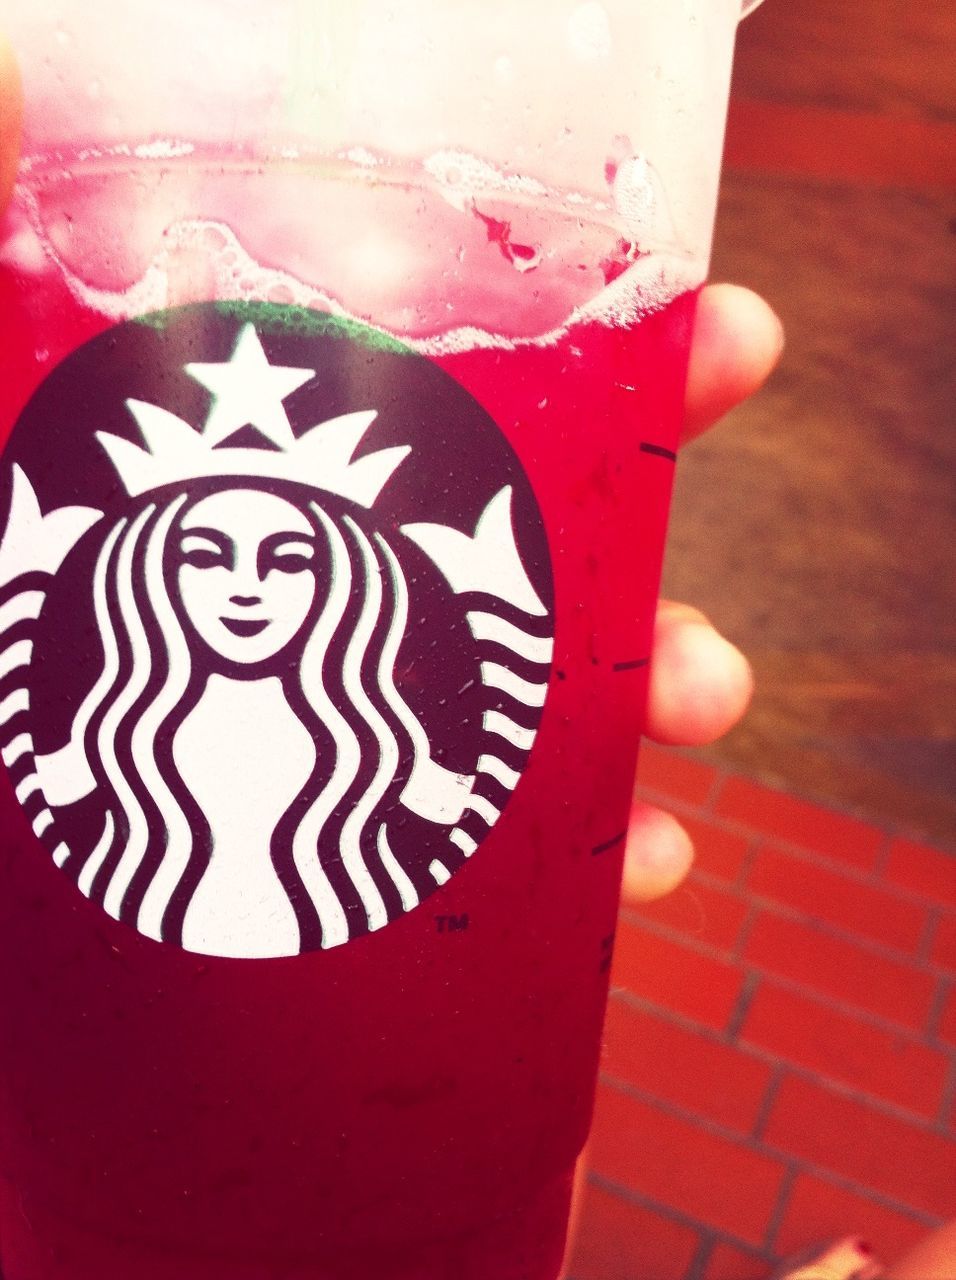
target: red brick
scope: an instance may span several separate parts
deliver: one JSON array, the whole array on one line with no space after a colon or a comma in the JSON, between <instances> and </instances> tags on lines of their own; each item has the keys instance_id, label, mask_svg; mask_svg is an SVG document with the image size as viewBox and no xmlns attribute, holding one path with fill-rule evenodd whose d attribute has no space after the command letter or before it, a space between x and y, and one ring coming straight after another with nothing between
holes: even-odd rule
<instances>
[{"instance_id":1,"label":"red brick","mask_svg":"<svg viewBox=\"0 0 956 1280\"><path fill-rule=\"evenodd\" d=\"M904 839L896 839L891 846L886 871L886 878L889 882L922 895L950 909L956 908L956 856L947 854L929 845Z\"/></svg>"},{"instance_id":2,"label":"red brick","mask_svg":"<svg viewBox=\"0 0 956 1280\"><path fill-rule=\"evenodd\" d=\"M637 774L637 783L640 788L691 804L701 806L706 803L717 776L717 769L666 748L645 742L641 746Z\"/></svg>"},{"instance_id":3,"label":"red brick","mask_svg":"<svg viewBox=\"0 0 956 1280\"><path fill-rule=\"evenodd\" d=\"M866 1197L851 1192L825 1179L803 1173L796 1179L776 1241L776 1252L784 1255L814 1243L834 1239L846 1235L856 1235L870 1244L883 1262L892 1262L926 1233L926 1227L914 1218L888 1209Z\"/></svg>"},{"instance_id":4,"label":"red brick","mask_svg":"<svg viewBox=\"0 0 956 1280\"><path fill-rule=\"evenodd\" d=\"M572 1251L569 1273L575 1280L632 1280L635 1275L652 1276L657 1280L684 1280L698 1245L697 1233L645 1208L630 1203L600 1188L589 1186L585 1193L580 1228Z\"/></svg>"},{"instance_id":5,"label":"red brick","mask_svg":"<svg viewBox=\"0 0 956 1280\"><path fill-rule=\"evenodd\" d=\"M770 1067L755 1057L612 999L608 1008L602 1069L611 1075L744 1134L751 1132L771 1077Z\"/></svg>"},{"instance_id":6,"label":"red brick","mask_svg":"<svg viewBox=\"0 0 956 1280\"><path fill-rule=\"evenodd\" d=\"M947 915L939 920L933 941L932 956L933 963L956 972L956 916Z\"/></svg>"},{"instance_id":7,"label":"red brick","mask_svg":"<svg viewBox=\"0 0 956 1280\"><path fill-rule=\"evenodd\" d=\"M614 966L611 977L612 986L621 986L657 1004L684 1014L706 1025L719 1029L726 1025L736 1002L743 980L743 971L735 965L698 953L676 942L661 938L621 922L616 936Z\"/></svg>"},{"instance_id":8,"label":"red brick","mask_svg":"<svg viewBox=\"0 0 956 1280\"><path fill-rule=\"evenodd\" d=\"M947 1000L942 1013L939 1030L940 1037L956 1046L956 986L949 991Z\"/></svg>"},{"instance_id":9,"label":"red brick","mask_svg":"<svg viewBox=\"0 0 956 1280\"><path fill-rule=\"evenodd\" d=\"M690 818L682 816L680 820L693 841L695 852L695 867L713 876L732 882L736 880L743 866L751 841L737 833L726 830L703 818Z\"/></svg>"},{"instance_id":10,"label":"red brick","mask_svg":"<svg viewBox=\"0 0 956 1280\"><path fill-rule=\"evenodd\" d=\"M821 1074L932 1118L937 1114L949 1065L947 1056L908 1036L881 1030L808 997L764 982L756 992L741 1033L742 1039Z\"/></svg>"},{"instance_id":11,"label":"red brick","mask_svg":"<svg viewBox=\"0 0 956 1280\"><path fill-rule=\"evenodd\" d=\"M831 937L812 924L804 924L763 912L756 920L747 941L746 959L768 971L794 980L891 1021L919 1030L925 1025L933 995L935 982L932 976L912 966L876 955L848 941Z\"/></svg>"},{"instance_id":12,"label":"red brick","mask_svg":"<svg viewBox=\"0 0 956 1280\"><path fill-rule=\"evenodd\" d=\"M767 1280L769 1269L768 1264L759 1257L719 1241L713 1249L704 1271L704 1280Z\"/></svg>"},{"instance_id":13,"label":"red brick","mask_svg":"<svg viewBox=\"0 0 956 1280\"><path fill-rule=\"evenodd\" d=\"M862 883L838 872L825 869L806 860L771 848L763 848L758 854L748 876L747 886L752 892L784 904L845 929L902 951L915 952L921 942L928 914L925 908L884 889Z\"/></svg>"},{"instance_id":14,"label":"red brick","mask_svg":"<svg viewBox=\"0 0 956 1280\"><path fill-rule=\"evenodd\" d=\"M883 841L883 835L878 829L858 820L812 804L738 777L729 777L722 788L716 806L717 815L740 823L764 833L867 870L873 868Z\"/></svg>"},{"instance_id":15,"label":"red brick","mask_svg":"<svg viewBox=\"0 0 956 1280\"><path fill-rule=\"evenodd\" d=\"M593 1170L664 1205L677 1207L690 1217L755 1244L761 1240L780 1192L784 1169L776 1160L713 1134L606 1086L599 1090L595 1125L589 1146Z\"/></svg>"},{"instance_id":16,"label":"red brick","mask_svg":"<svg viewBox=\"0 0 956 1280\"><path fill-rule=\"evenodd\" d=\"M903 1205L942 1217L956 1212L956 1144L921 1126L881 1112L861 1102L799 1078L787 1076L782 1083L765 1131L765 1142L892 1198Z\"/></svg>"},{"instance_id":17,"label":"red brick","mask_svg":"<svg viewBox=\"0 0 956 1280\"><path fill-rule=\"evenodd\" d=\"M634 909L642 917L686 934L697 941L707 943L717 948L733 950L748 912L748 904L739 896L711 886L691 877L675 890L655 902L640 905Z\"/></svg>"}]
</instances>

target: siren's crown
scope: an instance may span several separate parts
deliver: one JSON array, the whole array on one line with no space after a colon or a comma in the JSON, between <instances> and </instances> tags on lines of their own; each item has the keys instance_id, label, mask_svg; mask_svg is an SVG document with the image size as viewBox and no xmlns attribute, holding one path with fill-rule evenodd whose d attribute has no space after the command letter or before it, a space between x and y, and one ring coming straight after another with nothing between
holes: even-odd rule
<instances>
[{"instance_id":1,"label":"siren's crown","mask_svg":"<svg viewBox=\"0 0 956 1280\"><path fill-rule=\"evenodd\" d=\"M96 433L129 494L134 497L166 485L213 477L265 478L292 481L344 497L369 508L411 449L406 446L391 447L352 461L354 451L378 414L373 410L355 412L327 420L295 437L282 401L315 376L315 370L271 365L253 325L248 322L241 331L229 362L186 364L185 371L213 393L213 404L204 428L200 432L167 409L131 398L125 403L137 421L145 448L108 432ZM228 445L229 438L250 425L264 437L263 447Z\"/></svg>"}]
</instances>

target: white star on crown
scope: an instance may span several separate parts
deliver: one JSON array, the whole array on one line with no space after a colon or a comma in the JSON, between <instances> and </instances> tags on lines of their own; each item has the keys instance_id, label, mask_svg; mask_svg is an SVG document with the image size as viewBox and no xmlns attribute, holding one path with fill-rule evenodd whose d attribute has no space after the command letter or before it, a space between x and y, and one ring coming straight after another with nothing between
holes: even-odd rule
<instances>
[{"instance_id":1,"label":"white star on crown","mask_svg":"<svg viewBox=\"0 0 956 1280\"><path fill-rule=\"evenodd\" d=\"M314 376L315 370L270 365L253 324L244 325L228 363L187 363L185 371L214 394L213 404L202 432L162 407L131 398L125 402L140 428L145 448L107 432L95 433L132 497L166 485L211 477L258 477L291 481L343 496L363 506L371 507L396 469L411 451L409 446L394 446L352 461L355 450L378 414L373 410L350 413L320 423L296 438L282 401ZM273 447L230 446L223 442L247 425L256 429Z\"/></svg>"}]
</instances>

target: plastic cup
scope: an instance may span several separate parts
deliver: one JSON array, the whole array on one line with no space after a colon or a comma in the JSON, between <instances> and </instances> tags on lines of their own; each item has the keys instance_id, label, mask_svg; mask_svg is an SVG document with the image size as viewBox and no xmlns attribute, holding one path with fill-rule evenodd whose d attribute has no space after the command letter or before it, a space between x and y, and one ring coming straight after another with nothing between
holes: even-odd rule
<instances>
[{"instance_id":1,"label":"plastic cup","mask_svg":"<svg viewBox=\"0 0 956 1280\"><path fill-rule=\"evenodd\" d=\"M624 842L696 292L706 274L738 0L300 1L69 2L6 15L25 81L25 147L13 204L0 229L0 430L8 441L0 466L0 876L0 1257L6 1280L491 1280L552 1280L560 1267L572 1170L590 1122Z\"/></svg>"}]
</instances>

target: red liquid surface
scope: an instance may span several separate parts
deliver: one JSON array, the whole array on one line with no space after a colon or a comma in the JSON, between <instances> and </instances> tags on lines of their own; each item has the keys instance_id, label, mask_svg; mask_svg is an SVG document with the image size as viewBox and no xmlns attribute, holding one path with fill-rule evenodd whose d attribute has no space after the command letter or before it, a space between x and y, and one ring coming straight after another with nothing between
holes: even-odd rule
<instances>
[{"instance_id":1,"label":"red liquid surface","mask_svg":"<svg viewBox=\"0 0 956 1280\"><path fill-rule=\"evenodd\" d=\"M141 936L83 898L38 845L4 775L0 779L0 1173L4 1180L0 1250L5 1280L369 1280L554 1280L560 1263L570 1175L590 1121L626 825L673 463L694 297L687 293L629 328L580 324L554 345L446 354L438 362L488 410L518 453L538 497L551 551L556 597L556 642L551 689L530 763L504 814L470 863L422 905L374 934L328 951L264 962L196 956ZM108 324L48 275L42 289L9 270L0 274L0 350L6 352L0 425L4 437L45 372Z\"/></svg>"}]
</instances>

